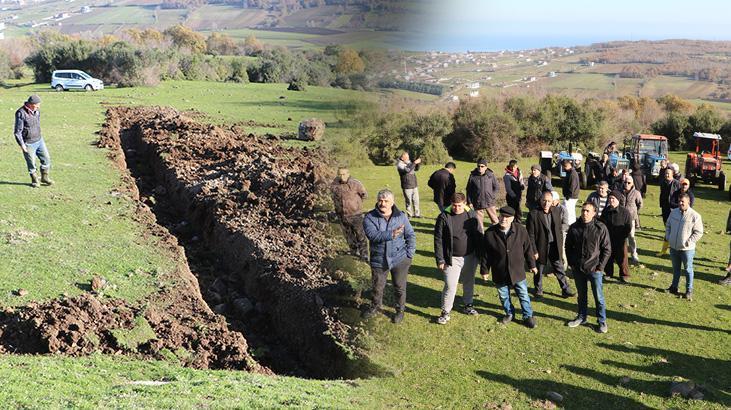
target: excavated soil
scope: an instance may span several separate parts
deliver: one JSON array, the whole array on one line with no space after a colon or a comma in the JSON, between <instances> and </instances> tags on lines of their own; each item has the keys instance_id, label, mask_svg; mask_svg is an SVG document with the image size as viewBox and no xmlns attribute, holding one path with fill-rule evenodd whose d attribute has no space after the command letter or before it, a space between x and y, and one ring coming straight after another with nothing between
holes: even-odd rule
<instances>
[{"instance_id":1,"label":"excavated soil","mask_svg":"<svg viewBox=\"0 0 731 410\"><path fill-rule=\"evenodd\" d=\"M99 144L111 149L113 160L130 173L125 176L130 196L139 201L141 210L154 213L155 223L151 230L162 230L172 240L184 246L199 292L215 312L225 316L229 327L243 334L263 364L277 372L327 378L353 376L367 368L367 359L353 341L364 332L361 328L347 324L341 319L342 308L354 308L353 290L345 281L334 278L323 265L335 255L335 243L326 234L327 220L319 205L323 199L321 192L330 176L321 151L281 147L274 137L258 137L244 134L238 125L225 129L200 123L171 108L109 108Z\"/></svg>"}]
</instances>

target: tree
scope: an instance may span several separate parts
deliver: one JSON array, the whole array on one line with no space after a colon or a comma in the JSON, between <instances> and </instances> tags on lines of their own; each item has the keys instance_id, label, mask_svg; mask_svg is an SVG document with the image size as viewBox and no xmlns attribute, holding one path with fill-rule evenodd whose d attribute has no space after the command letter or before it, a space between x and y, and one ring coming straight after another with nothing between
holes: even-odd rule
<instances>
[{"instance_id":1,"label":"tree","mask_svg":"<svg viewBox=\"0 0 731 410\"><path fill-rule=\"evenodd\" d=\"M182 25L175 25L165 30L163 34L172 41L175 46L179 48L185 48L195 53L203 53L206 49L206 41L204 36L191 30L190 28Z\"/></svg>"},{"instance_id":2,"label":"tree","mask_svg":"<svg viewBox=\"0 0 731 410\"><path fill-rule=\"evenodd\" d=\"M250 55L257 55L263 51L264 47L262 43L252 34L245 38L244 43L244 48L245 54Z\"/></svg>"},{"instance_id":3,"label":"tree","mask_svg":"<svg viewBox=\"0 0 731 410\"><path fill-rule=\"evenodd\" d=\"M496 101L481 100L476 102L462 101L453 117L453 130L445 142L451 154L474 161L480 158L491 160L501 159L508 157L518 156L521 152L519 140L521 129L512 117L501 110Z\"/></svg>"},{"instance_id":4,"label":"tree","mask_svg":"<svg viewBox=\"0 0 731 410\"><path fill-rule=\"evenodd\" d=\"M686 145L686 139L685 135L689 126L687 115L677 112L670 112L665 118L654 123L651 127L654 134L662 135L667 137L670 149L675 150L680 149Z\"/></svg>"},{"instance_id":5,"label":"tree","mask_svg":"<svg viewBox=\"0 0 731 410\"><path fill-rule=\"evenodd\" d=\"M218 33L213 33L206 39L206 53L213 55L234 55L238 54L238 47L235 41L229 36L224 34Z\"/></svg>"},{"instance_id":6,"label":"tree","mask_svg":"<svg viewBox=\"0 0 731 410\"><path fill-rule=\"evenodd\" d=\"M657 101L667 112L671 112L690 113L693 109L693 105L689 102L676 95L667 94L657 99Z\"/></svg>"},{"instance_id":7,"label":"tree","mask_svg":"<svg viewBox=\"0 0 731 410\"><path fill-rule=\"evenodd\" d=\"M349 48L345 48L339 53L338 57L338 61L335 68L335 72L339 74L347 74L358 73L363 72L365 68L365 64L358 54L355 50Z\"/></svg>"}]
</instances>

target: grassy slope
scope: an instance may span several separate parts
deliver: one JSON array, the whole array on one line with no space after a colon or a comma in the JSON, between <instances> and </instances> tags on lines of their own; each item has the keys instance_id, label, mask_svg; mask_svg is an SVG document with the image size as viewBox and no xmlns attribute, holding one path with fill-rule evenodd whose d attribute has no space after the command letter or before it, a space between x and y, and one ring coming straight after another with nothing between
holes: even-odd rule
<instances>
[{"instance_id":1,"label":"grassy slope","mask_svg":"<svg viewBox=\"0 0 731 410\"><path fill-rule=\"evenodd\" d=\"M367 382L366 388L392 392L383 405L400 407L439 408L477 408L506 400L515 408L526 408L551 390L563 394L565 408L647 408L691 407L720 408L731 406L730 385L731 350L728 344L731 327L730 288L716 285L728 255L728 236L721 234L729 208L726 195L711 189L699 189L697 207L706 222L706 231L696 255L695 299L692 303L657 291L668 286L671 278L669 259L653 256L659 248L661 220L657 203L658 188L651 185L641 217L644 228L638 235L643 268L632 267L631 285L622 285L612 282L605 286L610 333L601 336L587 327L567 329L564 322L575 317L576 299L565 300L558 297L560 290L555 279L547 278L547 297L533 304L539 328L530 330L516 323L504 327L496 322L502 314L494 287L478 278L476 305L481 315L475 319L456 312L446 327L431 322L439 313L442 278L435 267L431 234L437 209L430 200L431 190L425 186L429 175L438 167L428 166L418 172L424 217L414 223L417 234L417 253L409 276L406 322L397 328L382 318L377 320L378 346L375 361L391 370L394 376ZM371 196L381 187L389 187L397 193L397 204L403 205L394 167L368 167L351 170L354 176L364 182ZM689 378L708 386L705 402L695 404L668 397L671 380L676 377ZM473 165L459 161L456 177L461 190ZM632 378L627 385L619 385L623 375ZM532 161L524 160L521 167L526 170ZM590 298L590 315L594 314L593 302ZM680 163L682 153L672 157ZM496 170L503 168L498 164L490 164Z\"/></svg>"},{"instance_id":2,"label":"grassy slope","mask_svg":"<svg viewBox=\"0 0 731 410\"><path fill-rule=\"evenodd\" d=\"M133 205L110 194L119 183L119 175L100 149L93 146L103 115L102 101L129 104L167 104L183 109L194 107L207 112L216 120L230 122L252 119L279 124L276 132L293 129L300 117L322 117L331 122L338 101L349 101L355 95L344 90L311 88L305 93L287 92L284 84L248 85L179 82L164 84L157 88L111 89L94 93L73 92L55 93L40 85L0 90L0 127L8 132L0 147L0 201L0 304L7 306L82 292L94 274L102 274L115 288L107 294L136 301L157 287L156 273L171 268L172 264L156 247L154 238L143 238L143 228L133 221ZM270 407L296 403L304 407L325 406L343 407L351 403L348 386L342 383L307 381L283 378L265 378L234 372L193 371L167 363L96 357L81 359L54 357L6 356L0 361L0 402L13 407L78 407L118 406L191 407L209 406ZM33 190L26 185L28 179L20 151L10 135L14 110L32 93L39 93L42 99L43 131L53 159L55 186ZM164 377L177 382L162 387L124 386L128 380L159 380ZM20 287L30 291L24 298L11 295L11 291ZM279 105L278 95L287 95L284 105ZM8 238L26 239L19 243L8 243ZM286 122L287 117L294 117L296 122Z\"/></svg>"}]
</instances>

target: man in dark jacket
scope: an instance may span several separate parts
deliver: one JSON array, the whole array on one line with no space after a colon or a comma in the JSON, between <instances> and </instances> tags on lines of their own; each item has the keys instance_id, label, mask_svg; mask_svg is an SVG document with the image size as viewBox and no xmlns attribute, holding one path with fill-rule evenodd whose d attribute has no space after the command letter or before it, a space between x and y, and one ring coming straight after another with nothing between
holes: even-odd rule
<instances>
[{"instance_id":1,"label":"man in dark jacket","mask_svg":"<svg viewBox=\"0 0 731 410\"><path fill-rule=\"evenodd\" d=\"M40 160L41 178L40 182L46 185L52 185L53 181L49 178L49 173L51 165L51 159L44 140L41 134L40 119L40 113L39 109L41 101L39 95L31 95L22 107L17 110L15 114L14 133L15 138L23 153L31 180L31 186L35 188L39 186L39 180L36 171L35 161L36 157Z\"/></svg>"},{"instance_id":2,"label":"man in dark jacket","mask_svg":"<svg viewBox=\"0 0 731 410\"><path fill-rule=\"evenodd\" d=\"M532 310L527 285L525 268L526 264L534 274L538 272L535 264L534 251L527 231L524 226L514 221L516 212L510 207L506 206L500 209L499 223L492 226L485 232L483 243L483 251L481 257L482 271L492 270L493 280L497 286L499 298L505 313L501 323L507 324L513 320L515 310L510 297L510 287L514 289L519 299L521 305L524 323L530 328L536 328L536 323Z\"/></svg>"},{"instance_id":3,"label":"man in dark jacket","mask_svg":"<svg viewBox=\"0 0 731 410\"><path fill-rule=\"evenodd\" d=\"M528 178L526 194L526 206L529 212L535 209L541 209L541 199L546 191L550 193L553 188L550 180L547 176L542 174L540 165L536 164L536 165L531 166L531 174Z\"/></svg>"},{"instance_id":4,"label":"man in dark jacket","mask_svg":"<svg viewBox=\"0 0 731 410\"><path fill-rule=\"evenodd\" d=\"M632 169L631 176L633 180L633 184L635 188L641 193L643 200L646 195L647 185L647 181L643 171L639 164L635 163Z\"/></svg>"},{"instance_id":5,"label":"man in dark jacket","mask_svg":"<svg viewBox=\"0 0 731 410\"><path fill-rule=\"evenodd\" d=\"M523 176L517 165L517 160L510 160L505 170L503 180L506 191L506 199L507 205L515 210L515 218L518 223L522 223L522 212L520 208L520 204L522 197L522 192L524 188Z\"/></svg>"},{"instance_id":6,"label":"man in dark jacket","mask_svg":"<svg viewBox=\"0 0 731 410\"><path fill-rule=\"evenodd\" d=\"M433 191L433 198L439 209L440 213L444 211L444 208L448 205L451 198L454 194L456 190L456 183L453 174L456 168L456 164L453 162L447 162L443 168L434 172L429 178L428 185Z\"/></svg>"},{"instance_id":7,"label":"man in dark jacket","mask_svg":"<svg viewBox=\"0 0 731 410\"><path fill-rule=\"evenodd\" d=\"M498 218L496 208L496 199L499 188L497 180L492 170L487 167L487 161L481 158L477 163L477 167L473 170L468 179L466 190L467 202L470 207L476 211L480 225L484 227L484 219L486 213L492 224L498 223Z\"/></svg>"},{"instance_id":8,"label":"man in dark jacket","mask_svg":"<svg viewBox=\"0 0 731 410\"><path fill-rule=\"evenodd\" d=\"M588 283L590 282L596 306L596 312L599 324L597 331L605 334L608 330L606 322L606 310L602 285L603 270L611 255L611 245L608 231L605 225L595 219L597 209L593 203L585 202L582 207L580 219L570 226L565 243L567 259L573 273L578 297L578 316L566 324L571 328L579 326L587 322L588 300L587 301Z\"/></svg>"},{"instance_id":9,"label":"man in dark jacket","mask_svg":"<svg viewBox=\"0 0 731 410\"><path fill-rule=\"evenodd\" d=\"M420 218L420 203L416 173L419 169L421 161L422 159L418 158L412 162L408 152L403 152L397 163L397 168L400 178L400 182L405 201L405 209L409 218L413 217Z\"/></svg>"},{"instance_id":10,"label":"man in dark jacket","mask_svg":"<svg viewBox=\"0 0 731 410\"><path fill-rule=\"evenodd\" d=\"M622 193L618 191L612 191L609 195L608 204L601 216L599 220L604 223L607 228L609 234L611 246L611 257L604 270L608 277L613 277L614 271L614 262L619 266L619 278L622 283L626 282L629 275L628 257L626 243L631 231L634 222L630 213L626 208L620 205L620 200Z\"/></svg>"},{"instance_id":11,"label":"man in dark jacket","mask_svg":"<svg viewBox=\"0 0 731 410\"><path fill-rule=\"evenodd\" d=\"M526 226L530 238L534 247L538 270L533 279L536 297L541 297L543 293L542 279L543 275L550 273L552 269L558 280L562 291L562 297L567 298L575 295L571 290L564 272L561 251L564 245L564 233L562 229L562 213L560 208L553 206L553 197L551 192L544 192L541 200L542 208L532 210L528 216Z\"/></svg>"},{"instance_id":12,"label":"man in dark jacket","mask_svg":"<svg viewBox=\"0 0 731 410\"><path fill-rule=\"evenodd\" d=\"M667 167L664 174L660 174L661 178L660 183L660 189L659 204L661 208L663 222L665 225L672 209L670 201L676 191L680 189L679 181L675 178L675 174L672 167ZM655 255L659 257L669 253L669 242L664 240L663 242L662 249Z\"/></svg>"},{"instance_id":13,"label":"man in dark jacket","mask_svg":"<svg viewBox=\"0 0 731 410\"><path fill-rule=\"evenodd\" d=\"M364 312L363 317L367 319L376 315L382 308L383 291L387 280L387 272L391 272L396 302L395 308L396 313L391 320L395 323L403 322L406 297L407 276L416 248L415 233L406 215L394 205L394 194L389 190L385 189L378 192L376 207L364 217L364 231L369 240L370 254L370 265L372 272L372 303L369 310Z\"/></svg>"},{"instance_id":14,"label":"man in dark jacket","mask_svg":"<svg viewBox=\"0 0 731 410\"><path fill-rule=\"evenodd\" d=\"M564 197L564 203L568 213L569 224L573 224L576 220L576 206L580 193L580 183L579 176L576 170L574 169L572 161L567 159L563 161L562 165L565 172L565 175L562 180L562 193Z\"/></svg>"},{"instance_id":15,"label":"man in dark jacket","mask_svg":"<svg viewBox=\"0 0 731 410\"><path fill-rule=\"evenodd\" d=\"M464 304L463 313L470 315L478 315L473 306L473 294L475 279L475 270L479 261L478 253L482 240L482 231L474 211L466 206L465 194L457 193L452 197L450 206L436 218L434 233L434 252L438 269L444 273L444 286L442 294L442 312L436 323L445 324L449 321L459 281L463 283L463 300Z\"/></svg>"},{"instance_id":16,"label":"man in dark jacket","mask_svg":"<svg viewBox=\"0 0 731 410\"><path fill-rule=\"evenodd\" d=\"M367 239L363 230L363 223L362 202L367 196L366 190L361 182L351 177L348 168L341 166L338 170L338 175L331 184L331 190L335 211L341 222L345 237L352 253L364 260L368 261L368 248Z\"/></svg>"}]
</instances>

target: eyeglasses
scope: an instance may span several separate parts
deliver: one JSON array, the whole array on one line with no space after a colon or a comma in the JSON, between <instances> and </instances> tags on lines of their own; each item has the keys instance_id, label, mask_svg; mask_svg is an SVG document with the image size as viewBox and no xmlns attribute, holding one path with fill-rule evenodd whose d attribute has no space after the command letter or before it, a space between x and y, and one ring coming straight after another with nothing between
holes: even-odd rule
<instances>
[{"instance_id":1,"label":"eyeglasses","mask_svg":"<svg viewBox=\"0 0 731 410\"><path fill-rule=\"evenodd\" d=\"M632 185L632 182L624 182L625 185Z\"/></svg>"},{"instance_id":2,"label":"eyeglasses","mask_svg":"<svg viewBox=\"0 0 731 410\"><path fill-rule=\"evenodd\" d=\"M684 186L689 186L689 184L687 183L684 183L680 185Z\"/></svg>"},{"instance_id":3,"label":"eyeglasses","mask_svg":"<svg viewBox=\"0 0 731 410\"><path fill-rule=\"evenodd\" d=\"M485 168L488 166L484 165L480 165L477 167L481 168Z\"/></svg>"}]
</instances>

